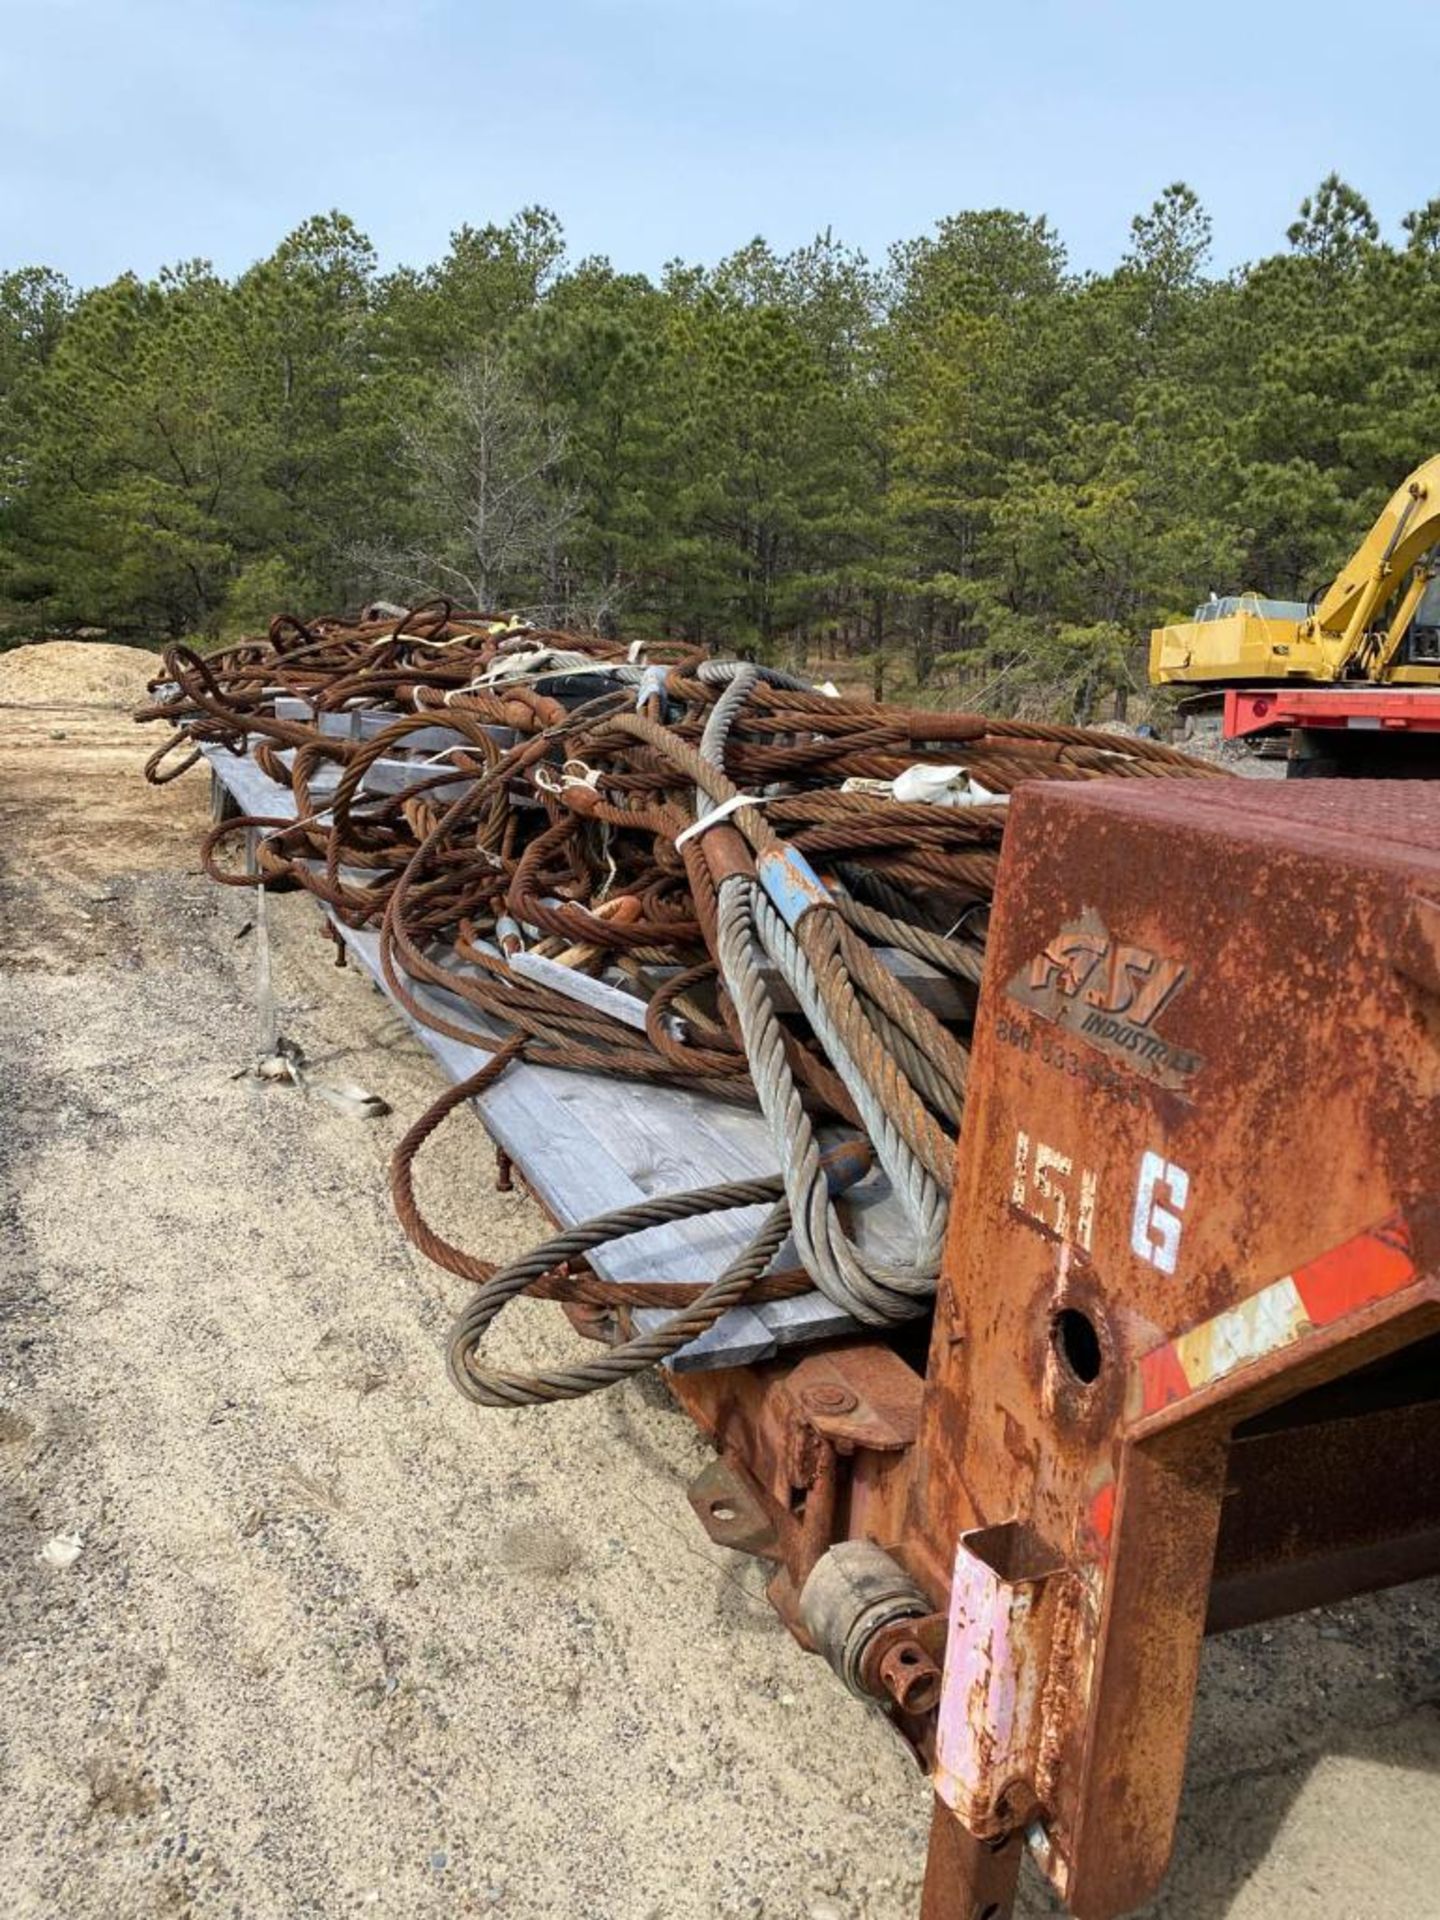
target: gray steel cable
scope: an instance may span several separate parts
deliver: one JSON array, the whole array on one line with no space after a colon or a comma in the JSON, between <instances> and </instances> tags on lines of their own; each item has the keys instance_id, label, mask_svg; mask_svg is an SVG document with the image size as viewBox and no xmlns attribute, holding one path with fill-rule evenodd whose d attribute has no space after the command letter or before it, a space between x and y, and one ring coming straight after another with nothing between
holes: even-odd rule
<instances>
[{"instance_id":1,"label":"gray steel cable","mask_svg":"<svg viewBox=\"0 0 1440 1920\"><path fill-rule=\"evenodd\" d=\"M798 1251L820 1290L860 1320L879 1323L916 1314L935 1287L946 1218L946 1196L899 1133L847 1045L800 944L755 879L735 874L720 885L716 950L721 973L740 1022L758 1097L782 1166ZM868 1261L843 1226L820 1162L820 1150L788 1062L771 995L761 979L757 949L778 969L851 1095L917 1236L914 1263ZM723 774L725 742L755 684L774 675L750 663L706 663L723 669L707 677L729 682L707 719L700 745L701 756ZM958 1114L959 1090L942 1088L938 1077L894 1021L885 1020L879 1035L887 1043L898 1033L902 1064L947 1114ZM703 818L718 804L701 788L696 789L697 818Z\"/></svg>"},{"instance_id":2,"label":"gray steel cable","mask_svg":"<svg viewBox=\"0 0 1440 1920\"><path fill-rule=\"evenodd\" d=\"M545 1241L483 1283L453 1324L447 1346L447 1366L453 1384L472 1402L494 1407L546 1404L581 1397L650 1368L698 1336L741 1301L770 1264L789 1234L790 1212L779 1177L707 1187L665 1196L592 1218ZM519 1374L481 1363L477 1350L486 1331L507 1304L561 1263L583 1256L596 1247L658 1225L703 1214L746 1207L767 1201L775 1204L742 1251L690 1306L680 1309L658 1329L611 1348L600 1357L570 1366Z\"/></svg>"},{"instance_id":3,"label":"gray steel cable","mask_svg":"<svg viewBox=\"0 0 1440 1920\"><path fill-rule=\"evenodd\" d=\"M809 965L788 927L758 886L742 876L732 876L720 888L716 953L740 1023L756 1093L783 1168L797 1250L820 1290L863 1322L880 1323L916 1315L935 1288L946 1219L946 1196L909 1148L884 1105L859 1070L816 987ZM813 1026L827 1056L854 1099L877 1155L916 1233L915 1251L908 1262L867 1259L845 1230L821 1170L818 1144L786 1057L780 1025L757 961L757 948L778 970Z\"/></svg>"}]
</instances>

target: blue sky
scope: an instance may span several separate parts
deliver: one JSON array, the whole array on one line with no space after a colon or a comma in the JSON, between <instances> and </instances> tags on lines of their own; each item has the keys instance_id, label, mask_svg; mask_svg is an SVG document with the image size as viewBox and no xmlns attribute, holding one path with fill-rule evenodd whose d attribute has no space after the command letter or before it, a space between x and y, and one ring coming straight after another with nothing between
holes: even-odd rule
<instances>
[{"instance_id":1,"label":"blue sky","mask_svg":"<svg viewBox=\"0 0 1440 1920\"><path fill-rule=\"evenodd\" d=\"M1364 9L1327 0L1218 0L1196 7L1114 0L990 0L983 6L916 0L393 0L0 0L0 267L45 261L83 284L200 255L233 272L266 252L306 214L340 206L371 235L386 265L437 258L455 225L498 219L537 201L562 216L573 255L604 251L621 267L654 272L670 257L711 261L759 233L785 248L826 227L872 254L961 208L1000 205L1051 216L1077 267L1107 268L1123 252L1130 218L1173 178L1187 179L1212 213L1221 267L1274 250L1302 195L1334 167L1367 195L1388 233L1407 209L1440 192L1440 160L1430 124L1440 72L1440 3L1404 0Z\"/></svg>"}]
</instances>

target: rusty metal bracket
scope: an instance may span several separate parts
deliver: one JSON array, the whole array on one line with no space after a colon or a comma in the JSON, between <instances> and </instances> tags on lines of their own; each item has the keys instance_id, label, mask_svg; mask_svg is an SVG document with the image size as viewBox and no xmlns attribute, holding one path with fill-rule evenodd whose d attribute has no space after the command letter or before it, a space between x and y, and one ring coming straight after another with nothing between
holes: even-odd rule
<instances>
[{"instance_id":1,"label":"rusty metal bracket","mask_svg":"<svg viewBox=\"0 0 1440 1920\"><path fill-rule=\"evenodd\" d=\"M899 1453L913 1444L919 1433L920 1396L915 1374L884 1347L870 1346L813 1353L797 1363L790 1372L787 1389L803 1419L845 1455L864 1448L879 1453Z\"/></svg>"},{"instance_id":2,"label":"rusty metal bracket","mask_svg":"<svg viewBox=\"0 0 1440 1920\"><path fill-rule=\"evenodd\" d=\"M717 1544L761 1558L776 1560L782 1558L777 1530L761 1496L745 1470L723 1458L714 1459L691 1481L686 1494L706 1533Z\"/></svg>"}]
</instances>

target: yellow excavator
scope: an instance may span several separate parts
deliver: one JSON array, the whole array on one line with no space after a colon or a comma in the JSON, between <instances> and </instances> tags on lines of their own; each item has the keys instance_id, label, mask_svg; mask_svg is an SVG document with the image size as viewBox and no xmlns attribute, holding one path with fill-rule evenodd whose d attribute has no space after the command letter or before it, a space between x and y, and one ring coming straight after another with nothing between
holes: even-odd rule
<instances>
[{"instance_id":1,"label":"yellow excavator","mask_svg":"<svg viewBox=\"0 0 1440 1920\"><path fill-rule=\"evenodd\" d=\"M1360 545L1323 594L1310 603L1275 600L1251 593L1209 600L1190 621L1155 630L1151 637L1150 680L1156 685L1182 685L1224 698L1224 733L1230 739L1290 731L1292 773L1440 774L1440 455L1417 468L1393 495Z\"/></svg>"}]
</instances>

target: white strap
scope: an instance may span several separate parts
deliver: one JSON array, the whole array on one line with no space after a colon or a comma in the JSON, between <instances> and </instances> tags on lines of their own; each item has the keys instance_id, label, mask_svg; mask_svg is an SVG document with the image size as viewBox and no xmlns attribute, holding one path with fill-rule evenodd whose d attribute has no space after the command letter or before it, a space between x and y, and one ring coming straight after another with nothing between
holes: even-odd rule
<instances>
[{"instance_id":1,"label":"white strap","mask_svg":"<svg viewBox=\"0 0 1440 1920\"><path fill-rule=\"evenodd\" d=\"M534 785L544 792L557 796L570 787L581 786L597 793L602 770L589 765L582 760L574 757L566 760L557 776L552 765L542 761L533 769L531 777Z\"/></svg>"},{"instance_id":2,"label":"white strap","mask_svg":"<svg viewBox=\"0 0 1440 1920\"><path fill-rule=\"evenodd\" d=\"M677 835L674 843L677 849L709 828L721 822L742 808L763 806L768 796L757 796L741 792L732 796L692 823Z\"/></svg>"}]
</instances>

